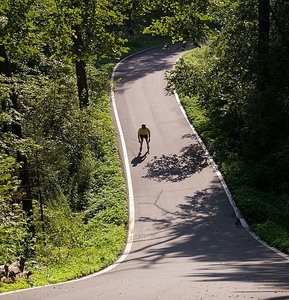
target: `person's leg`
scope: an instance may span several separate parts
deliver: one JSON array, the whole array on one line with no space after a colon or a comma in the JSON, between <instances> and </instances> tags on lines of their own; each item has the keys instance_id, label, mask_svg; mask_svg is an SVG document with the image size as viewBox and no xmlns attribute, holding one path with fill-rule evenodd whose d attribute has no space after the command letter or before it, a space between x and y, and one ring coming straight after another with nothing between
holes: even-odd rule
<instances>
[{"instance_id":1,"label":"person's leg","mask_svg":"<svg viewBox=\"0 0 289 300\"><path fill-rule=\"evenodd\" d=\"M149 141L148 137L146 137L147 150L148 152L150 148L149 145Z\"/></svg>"},{"instance_id":2,"label":"person's leg","mask_svg":"<svg viewBox=\"0 0 289 300\"><path fill-rule=\"evenodd\" d=\"M143 138L141 135L140 144L140 149L139 151L141 154L142 150L143 142Z\"/></svg>"}]
</instances>

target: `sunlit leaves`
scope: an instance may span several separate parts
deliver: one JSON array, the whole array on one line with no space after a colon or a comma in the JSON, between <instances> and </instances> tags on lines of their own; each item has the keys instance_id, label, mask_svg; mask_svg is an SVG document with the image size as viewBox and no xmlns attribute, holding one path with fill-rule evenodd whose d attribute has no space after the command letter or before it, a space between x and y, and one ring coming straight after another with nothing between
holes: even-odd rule
<instances>
[{"instance_id":1,"label":"sunlit leaves","mask_svg":"<svg viewBox=\"0 0 289 300\"><path fill-rule=\"evenodd\" d=\"M15 175L15 171L17 167L17 163L13 157L2 154L0 154L0 201L9 200L13 199L12 198L12 193L10 192L15 192L18 186L19 182L16 176Z\"/></svg>"},{"instance_id":2,"label":"sunlit leaves","mask_svg":"<svg viewBox=\"0 0 289 300\"><path fill-rule=\"evenodd\" d=\"M16 171L19 167L14 158L0 153L0 261L7 262L12 261L15 257L15 255L23 253L25 246L23 240L27 235L27 222L20 206L14 202L14 198L16 195L19 183L16 175Z\"/></svg>"},{"instance_id":3,"label":"sunlit leaves","mask_svg":"<svg viewBox=\"0 0 289 300\"><path fill-rule=\"evenodd\" d=\"M163 3L163 1L155 1L152 3L147 3L147 8L151 10L160 10L156 18L153 20L151 25L146 28L145 33L160 35L166 35L172 37L172 41L175 42L180 41L185 42L189 40L193 41L197 41L205 37L207 34L212 17L208 13L209 9L209 5L208 1L171 1Z\"/></svg>"}]
</instances>

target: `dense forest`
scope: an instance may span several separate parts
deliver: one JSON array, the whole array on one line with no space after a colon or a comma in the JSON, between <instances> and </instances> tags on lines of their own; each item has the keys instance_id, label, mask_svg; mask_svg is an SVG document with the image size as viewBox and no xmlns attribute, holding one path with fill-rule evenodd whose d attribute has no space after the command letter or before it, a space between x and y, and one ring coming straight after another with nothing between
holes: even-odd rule
<instances>
[{"instance_id":1,"label":"dense forest","mask_svg":"<svg viewBox=\"0 0 289 300\"><path fill-rule=\"evenodd\" d=\"M254 230L264 239L283 250L289 252L289 191L287 162L289 158L288 111L289 97L289 40L288 1L201 0L185 1L87 0L2 0L0 6L0 201L0 264L9 264L24 255L27 260L25 267L33 272L32 278L16 280L12 277L13 284L0 283L0 291L57 282L78 277L97 271L114 261L125 245L127 217L126 190L113 129L109 99L111 71L114 63L129 51L134 51L140 36L168 36L172 42L193 43L196 47L181 59L175 69L168 74L168 91L177 90L192 122L196 127L223 172L237 203Z\"/></svg>"}]
</instances>

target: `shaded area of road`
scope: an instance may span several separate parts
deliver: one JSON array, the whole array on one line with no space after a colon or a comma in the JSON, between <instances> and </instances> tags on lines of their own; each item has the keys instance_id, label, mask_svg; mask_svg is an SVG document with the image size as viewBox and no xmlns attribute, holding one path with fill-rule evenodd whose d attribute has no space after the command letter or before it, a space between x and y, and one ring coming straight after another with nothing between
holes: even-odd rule
<instances>
[{"instance_id":1,"label":"shaded area of road","mask_svg":"<svg viewBox=\"0 0 289 300\"><path fill-rule=\"evenodd\" d=\"M202 154L202 148L198 145L190 145L181 149L179 154L164 155L164 154L159 157L155 157L154 159L147 163L147 175L145 175L145 178L149 178L158 181L168 181L175 182L183 180L189 177L196 172L199 172L203 167L207 165L206 161Z\"/></svg>"}]
</instances>

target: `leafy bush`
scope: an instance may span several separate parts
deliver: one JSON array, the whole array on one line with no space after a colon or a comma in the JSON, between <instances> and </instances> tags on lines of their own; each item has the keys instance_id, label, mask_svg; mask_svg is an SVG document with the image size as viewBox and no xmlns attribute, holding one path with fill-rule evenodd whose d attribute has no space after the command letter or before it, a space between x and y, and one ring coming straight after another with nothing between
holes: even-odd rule
<instances>
[{"instance_id":1,"label":"leafy bush","mask_svg":"<svg viewBox=\"0 0 289 300\"><path fill-rule=\"evenodd\" d=\"M16 167L15 160L1 156L1 164L0 183L1 203L8 202L9 213L1 206L3 217L0 230L1 238L0 246L2 263L9 263L29 249L27 269L34 271L30 281L20 281L12 285L0 284L0 292L21 288L63 281L89 274L103 268L114 261L122 250L126 241L127 205L125 182L119 158L112 120L107 87L103 92L109 77L104 71L99 73L90 66L90 73L106 77L97 79L104 82L102 88L91 92L91 105L86 109L79 109L72 93L69 84L72 74L66 69L63 74L60 92L56 93L57 85L50 78L38 76L32 89L25 88L21 91L28 120L24 127L26 133L36 141L28 154L34 183L33 191L35 196L34 205L34 220L35 234L32 239L28 233L26 219L20 208L9 198L17 188L17 181L12 181L13 171ZM39 93L42 89L42 97L33 98L34 93ZM23 244L23 239L28 241ZM35 181L39 176L39 182ZM41 212L41 200L43 212Z\"/></svg>"},{"instance_id":2,"label":"leafy bush","mask_svg":"<svg viewBox=\"0 0 289 300\"><path fill-rule=\"evenodd\" d=\"M281 250L282 251L289 253L289 239L288 230L281 225L277 224L272 221L269 220L265 222L260 224L256 224L253 228L258 235L265 241L269 244Z\"/></svg>"},{"instance_id":3,"label":"leafy bush","mask_svg":"<svg viewBox=\"0 0 289 300\"><path fill-rule=\"evenodd\" d=\"M234 195L237 195L237 202L239 207L244 214L247 219L249 223L253 224L262 223L271 218L275 218L278 213L274 207L275 202L272 202L272 195L268 195L268 194L246 186L242 186L233 190Z\"/></svg>"},{"instance_id":4,"label":"leafy bush","mask_svg":"<svg viewBox=\"0 0 289 300\"><path fill-rule=\"evenodd\" d=\"M255 231L267 242L288 253L289 235L289 199L286 161L288 154L287 139L278 141L271 147L264 149L264 145L259 144L260 136L255 140L251 134L255 129L251 117L254 112L251 104L256 102L258 97L252 93L255 89L253 81L247 76L250 69L248 62L239 62L238 67L231 64L237 61L237 56L231 57L231 53L227 52L231 48L230 41L225 45L210 42L206 45L188 52L169 75L169 90L177 89L182 103L190 120L197 130L223 174L234 198L242 213ZM240 67L245 68L239 73L234 71ZM262 124L257 124L260 129ZM228 70L229 65L232 69Z\"/></svg>"},{"instance_id":5,"label":"leafy bush","mask_svg":"<svg viewBox=\"0 0 289 300\"><path fill-rule=\"evenodd\" d=\"M19 167L14 158L6 155L0 155L0 231L0 262L8 264L14 261L15 257L19 256L25 253L27 249L27 243L30 236L27 229L28 227L28 221L22 209L21 205L13 200L17 192L18 184L19 182L16 176L14 176L15 172Z\"/></svg>"}]
</instances>

